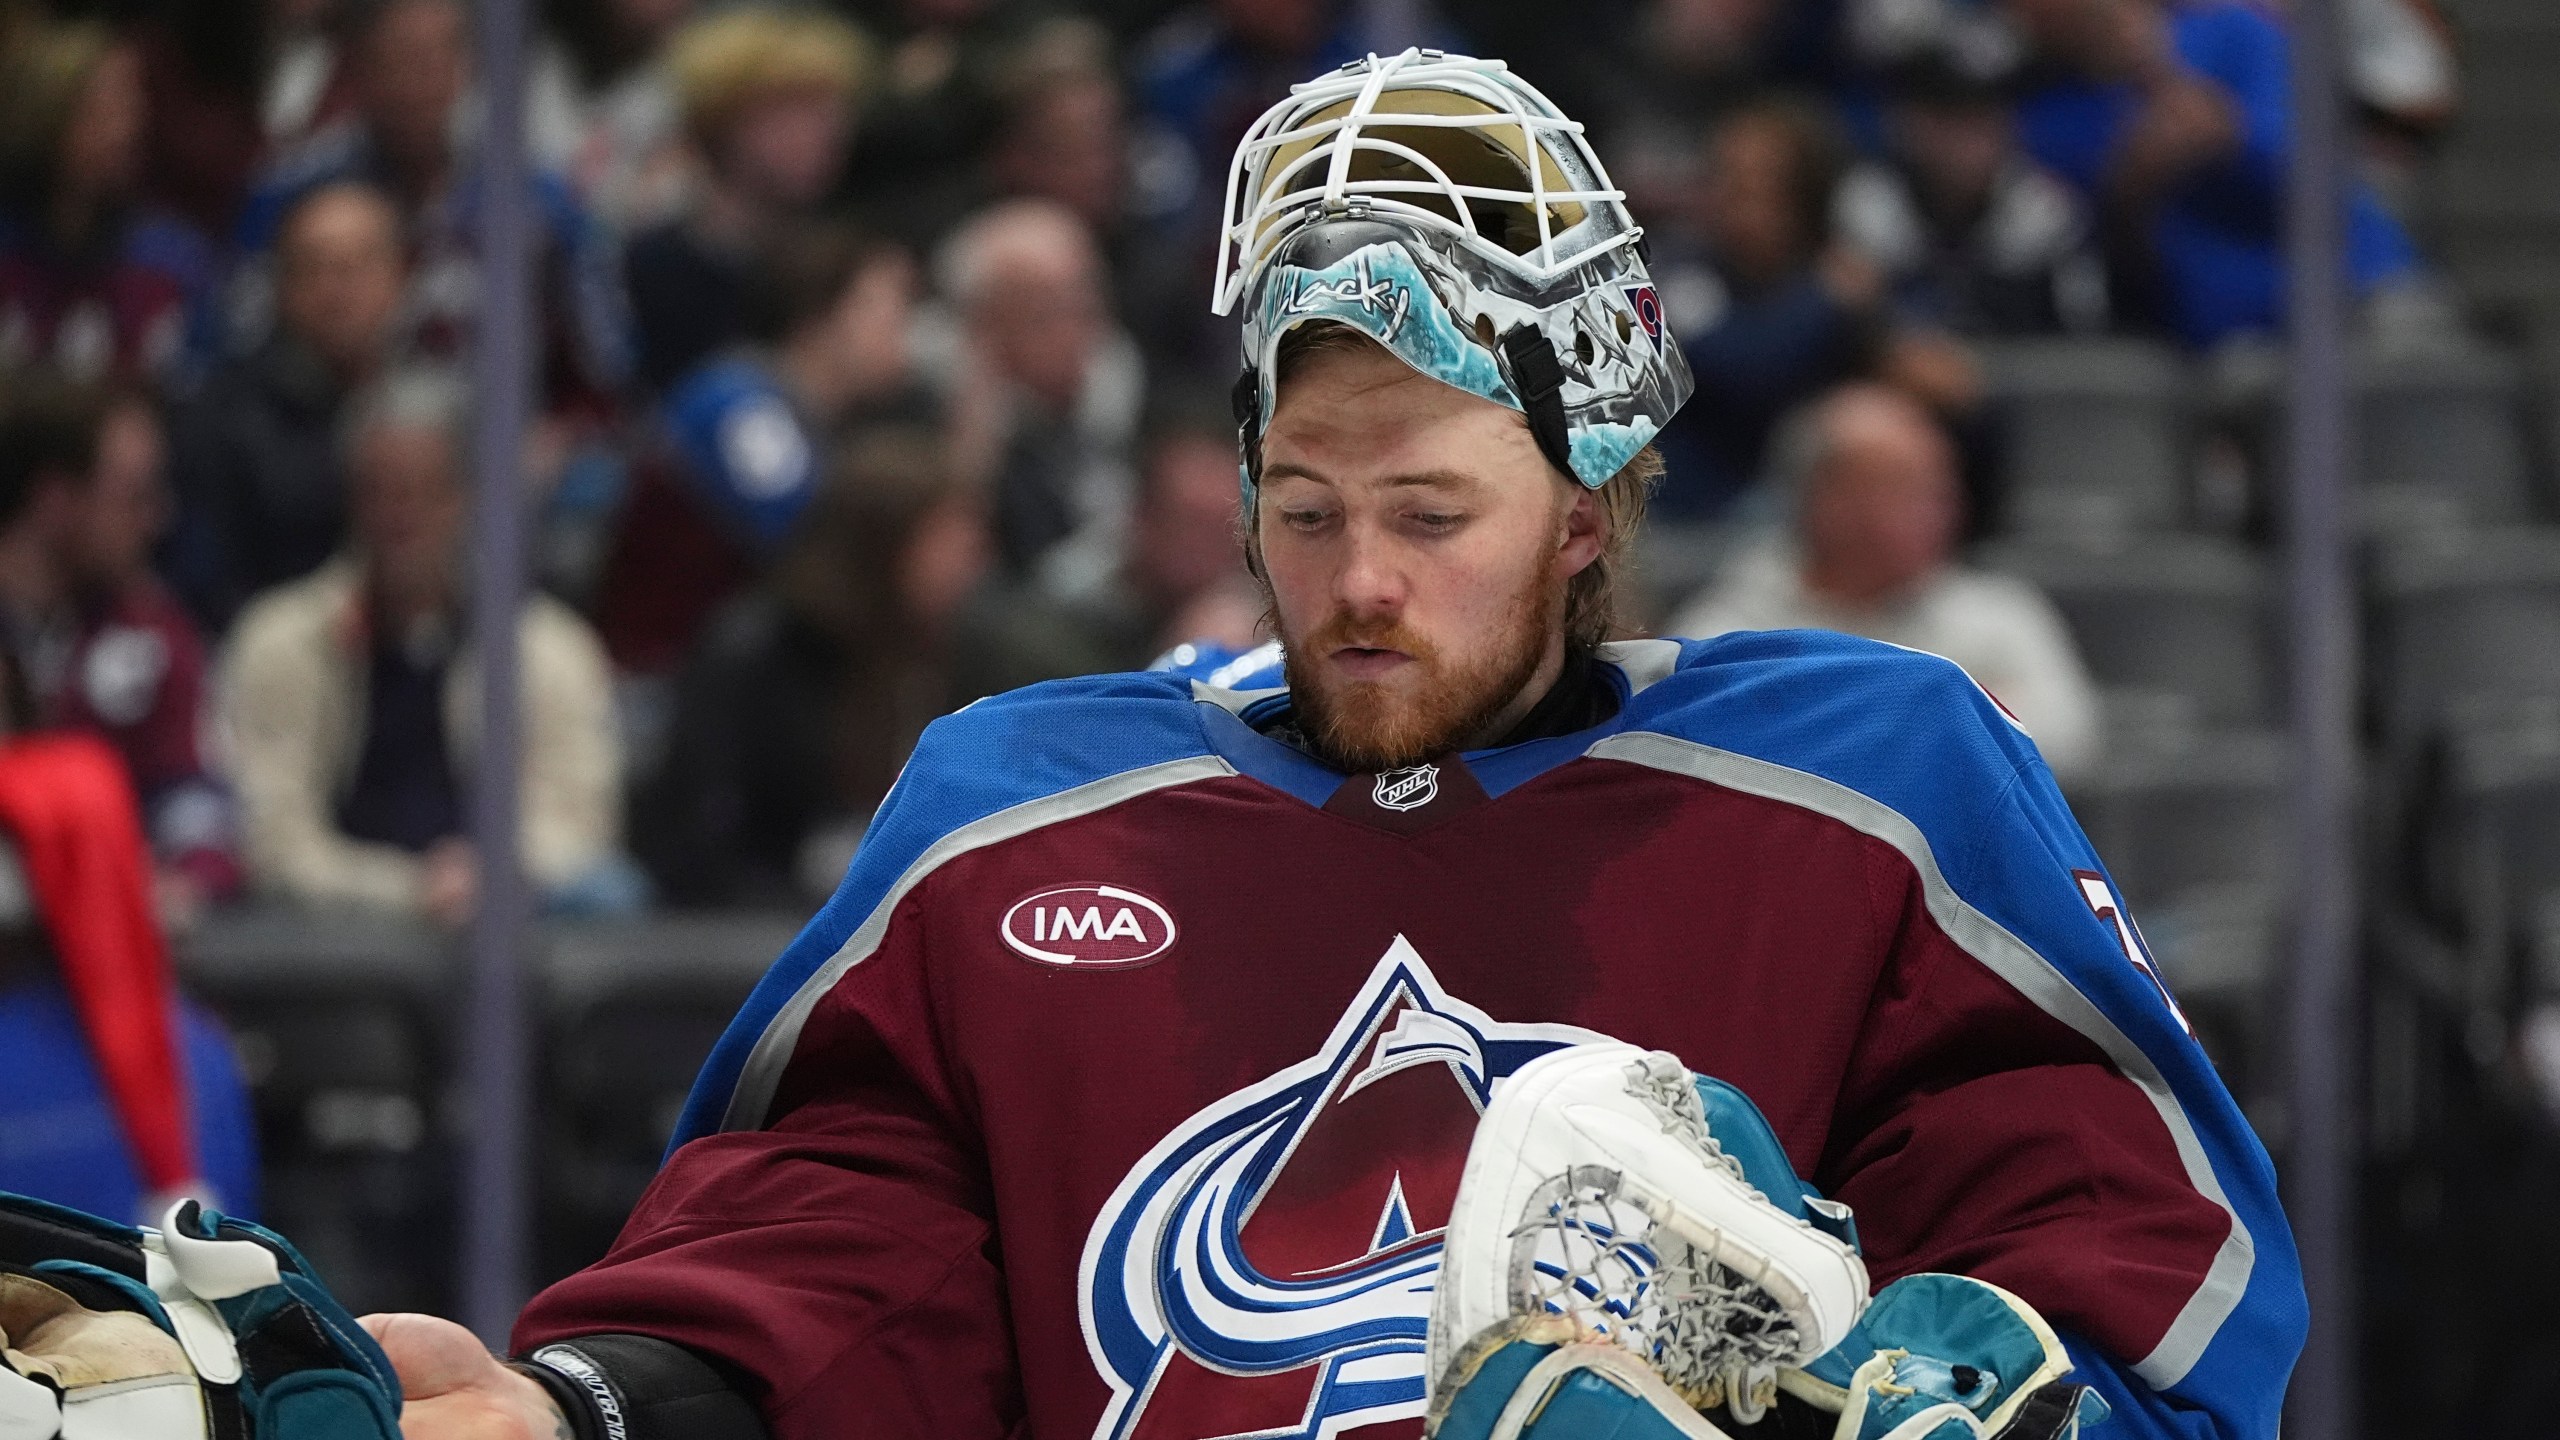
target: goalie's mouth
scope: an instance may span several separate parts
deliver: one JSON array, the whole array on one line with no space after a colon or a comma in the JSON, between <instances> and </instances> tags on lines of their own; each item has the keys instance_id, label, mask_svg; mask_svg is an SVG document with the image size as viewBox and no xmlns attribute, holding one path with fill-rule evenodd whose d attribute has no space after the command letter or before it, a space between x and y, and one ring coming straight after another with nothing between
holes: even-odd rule
<instances>
[{"instance_id":1,"label":"goalie's mouth","mask_svg":"<svg viewBox=\"0 0 2560 1440\"><path fill-rule=\"evenodd\" d=\"M1346 646L1332 652L1331 658L1337 667L1352 678L1362 680L1381 679L1411 661L1413 657L1401 651L1383 647Z\"/></svg>"}]
</instances>

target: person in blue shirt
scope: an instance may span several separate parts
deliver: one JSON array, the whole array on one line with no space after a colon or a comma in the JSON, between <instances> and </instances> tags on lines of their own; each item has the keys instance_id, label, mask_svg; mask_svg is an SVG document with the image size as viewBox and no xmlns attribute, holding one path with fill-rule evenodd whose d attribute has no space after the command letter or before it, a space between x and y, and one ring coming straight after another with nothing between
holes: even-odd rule
<instances>
[{"instance_id":1,"label":"person in blue shirt","mask_svg":"<svg viewBox=\"0 0 2560 1440\"><path fill-rule=\"evenodd\" d=\"M905 252L843 224L814 222L785 234L763 257L743 310L750 344L717 354L680 377L665 400L666 430L683 462L690 490L762 552L777 547L808 502L824 452L836 428L859 406L892 398L910 384L906 332L915 296L916 268Z\"/></svg>"},{"instance_id":2,"label":"person in blue shirt","mask_svg":"<svg viewBox=\"0 0 2560 1440\"><path fill-rule=\"evenodd\" d=\"M597 598L598 625L625 671L671 674L691 647L702 622L729 596L751 583L784 548L816 491L829 453L844 430L865 415L911 416L929 407L914 384L906 338L917 285L915 265L903 250L841 223L807 222L787 229L759 253L741 318L747 343L723 349L681 375L666 394L622 499Z\"/></svg>"},{"instance_id":3,"label":"person in blue shirt","mask_svg":"<svg viewBox=\"0 0 2560 1440\"><path fill-rule=\"evenodd\" d=\"M2286 173L2293 161L2290 38L2274 13L2247 0L2002 0L2035 54L2041 80L2020 99L2020 135L2030 155L2091 198L2112 224L2118 285L2148 300L2132 308L2193 346L2280 326L2284 301L2283 223ZM2348 203L2346 241L2350 278L2360 295L2416 279L2420 260L2411 240L2367 186L2354 185Z\"/></svg>"}]
</instances>

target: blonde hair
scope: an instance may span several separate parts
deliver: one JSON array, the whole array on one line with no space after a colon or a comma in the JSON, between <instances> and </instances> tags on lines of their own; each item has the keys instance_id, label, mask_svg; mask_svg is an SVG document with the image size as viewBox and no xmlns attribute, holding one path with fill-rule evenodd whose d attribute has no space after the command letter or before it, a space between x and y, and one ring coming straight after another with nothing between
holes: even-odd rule
<instances>
[{"instance_id":1,"label":"blonde hair","mask_svg":"<svg viewBox=\"0 0 2560 1440\"><path fill-rule=\"evenodd\" d=\"M698 143L714 140L748 104L776 94L812 90L831 93L858 105L872 75L874 56L870 40L850 22L818 11L774 5L748 5L722 10L686 25L670 44L667 62L685 127Z\"/></svg>"},{"instance_id":2,"label":"blonde hair","mask_svg":"<svg viewBox=\"0 0 2560 1440\"><path fill-rule=\"evenodd\" d=\"M1618 637L1621 627L1619 582L1631 566L1631 555L1654 492L1666 469L1657 447L1647 444L1593 494L1607 527L1602 552L1568 581L1564 620L1568 642L1590 649ZM1326 321L1300 327L1283 338L1276 361L1275 389L1314 358L1378 343L1347 325ZM1256 513L1249 508L1238 520L1243 529L1249 570L1259 579L1263 576ZM1580 491L1580 482L1557 471L1556 475Z\"/></svg>"}]
</instances>

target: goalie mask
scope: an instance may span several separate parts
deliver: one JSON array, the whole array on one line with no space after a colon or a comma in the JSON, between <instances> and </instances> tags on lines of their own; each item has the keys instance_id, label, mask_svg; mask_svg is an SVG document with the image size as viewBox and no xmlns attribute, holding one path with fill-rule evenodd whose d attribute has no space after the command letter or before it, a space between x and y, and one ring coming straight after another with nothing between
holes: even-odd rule
<instances>
[{"instance_id":1,"label":"goalie mask","mask_svg":"<svg viewBox=\"0 0 2560 1440\"><path fill-rule=\"evenodd\" d=\"M1577 125L1499 62L1410 49L1391 58L1369 57L1302 85L1260 118L1239 144L1228 179L1213 309L1223 315L1243 306L1244 371L1235 390L1248 506L1259 473L1261 432L1276 403L1276 360L1285 335L1306 323L1336 321L1370 337L1421 374L1524 413L1546 458L1587 487L1600 488L1657 435L1693 388L1687 365L1671 339L1638 246L1642 235Z\"/></svg>"}]
</instances>

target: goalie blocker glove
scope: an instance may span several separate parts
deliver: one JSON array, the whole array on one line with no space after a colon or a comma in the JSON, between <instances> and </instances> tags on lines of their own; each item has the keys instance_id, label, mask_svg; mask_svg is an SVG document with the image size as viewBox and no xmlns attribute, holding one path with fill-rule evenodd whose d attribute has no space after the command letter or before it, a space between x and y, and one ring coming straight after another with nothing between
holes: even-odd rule
<instances>
[{"instance_id":1,"label":"goalie blocker glove","mask_svg":"<svg viewBox=\"0 0 2560 1440\"><path fill-rule=\"evenodd\" d=\"M397 1440L400 1387L383 1352L325 1289L293 1246L271 1232L183 1201L171 1207L160 1231L124 1225L24 1197L0 1193L0 1440Z\"/></svg>"}]
</instances>

